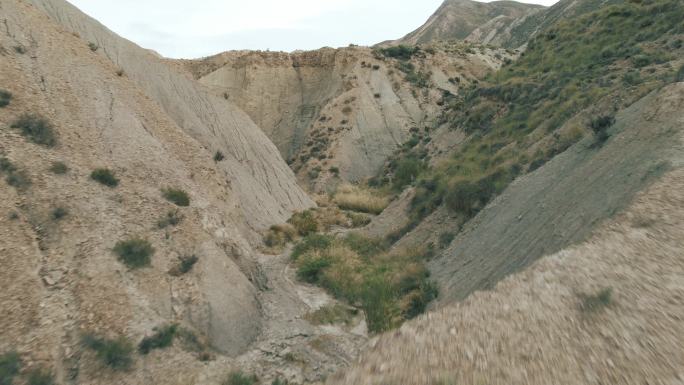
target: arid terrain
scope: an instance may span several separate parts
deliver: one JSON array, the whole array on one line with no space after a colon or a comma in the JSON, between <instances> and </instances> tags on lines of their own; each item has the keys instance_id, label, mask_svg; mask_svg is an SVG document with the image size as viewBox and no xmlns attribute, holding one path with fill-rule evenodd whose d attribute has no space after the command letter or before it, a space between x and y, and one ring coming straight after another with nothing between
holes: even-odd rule
<instances>
[{"instance_id":1,"label":"arid terrain","mask_svg":"<svg viewBox=\"0 0 684 385\"><path fill-rule=\"evenodd\" d=\"M0 257L0 385L125 384L203 385L314 384L684 384L684 194L684 4L679 0L562 0L550 7L502 1L447 0L423 26L404 37L375 45L288 52L230 51L191 60L169 59L120 37L64 0L0 0Z\"/></svg>"}]
</instances>

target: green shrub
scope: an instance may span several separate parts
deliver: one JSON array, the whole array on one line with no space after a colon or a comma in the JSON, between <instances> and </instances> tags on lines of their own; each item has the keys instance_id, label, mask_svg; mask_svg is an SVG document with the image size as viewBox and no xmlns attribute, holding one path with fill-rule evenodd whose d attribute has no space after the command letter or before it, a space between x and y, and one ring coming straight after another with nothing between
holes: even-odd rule
<instances>
[{"instance_id":1,"label":"green shrub","mask_svg":"<svg viewBox=\"0 0 684 385\"><path fill-rule=\"evenodd\" d=\"M684 82L684 65L681 65L675 76L675 82Z\"/></svg>"},{"instance_id":2,"label":"green shrub","mask_svg":"<svg viewBox=\"0 0 684 385\"><path fill-rule=\"evenodd\" d=\"M607 130L615 123L615 118L611 115L604 115L593 118L590 122L590 127L593 132L598 143L601 144L605 142L610 136Z\"/></svg>"},{"instance_id":3,"label":"green shrub","mask_svg":"<svg viewBox=\"0 0 684 385\"><path fill-rule=\"evenodd\" d=\"M54 174L61 175L65 174L68 172L68 168L66 164L62 162L58 161L57 162L53 162L49 170L51 172Z\"/></svg>"},{"instance_id":4,"label":"green shrub","mask_svg":"<svg viewBox=\"0 0 684 385\"><path fill-rule=\"evenodd\" d=\"M89 49L94 52L95 52L99 49L99 45L93 42L89 42L88 45Z\"/></svg>"},{"instance_id":5,"label":"green shrub","mask_svg":"<svg viewBox=\"0 0 684 385\"><path fill-rule=\"evenodd\" d=\"M25 54L26 52L26 48L20 45L18 45L13 47L14 51L19 54Z\"/></svg>"},{"instance_id":6,"label":"green shrub","mask_svg":"<svg viewBox=\"0 0 684 385\"><path fill-rule=\"evenodd\" d=\"M321 276L324 270L332 265L332 261L325 256L305 255L299 263L297 274L298 278L308 283L319 283L321 279Z\"/></svg>"},{"instance_id":7,"label":"green shrub","mask_svg":"<svg viewBox=\"0 0 684 385\"><path fill-rule=\"evenodd\" d=\"M91 178L99 183L112 188L118 186L119 182L115 175L111 170L104 168L100 168L95 170L91 173Z\"/></svg>"},{"instance_id":8,"label":"green shrub","mask_svg":"<svg viewBox=\"0 0 684 385\"><path fill-rule=\"evenodd\" d=\"M286 380L279 377L275 379L271 382L271 385L289 385L289 382Z\"/></svg>"},{"instance_id":9,"label":"green shrub","mask_svg":"<svg viewBox=\"0 0 684 385\"><path fill-rule=\"evenodd\" d=\"M196 255L191 255L189 256L181 256L178 265L171 269L169 273L173 276L180 276L189 272L190 272L199 259Z\"/></svg>"},{"instance_id":10,"label":"green shrub","mask_svg":"<svg viewBox=\"0 0 684 385\"><path fill-rule=\"evenodd\" d=\"M92 335L87 335L83 337L82 342L85 347L92 350L96 353L96 357L104 364L115 370L128 370L132 366L133 360L131 356L134 349L132 344L124 336L117 339L110 339L99 337Z\"/></svg>"},{"instance_id":11,"label":"green shrub","mask_svg":"<svg viewBox=\"0 0 684 385\"><path fill-rule=\"evenodd\" d=\"M55 385L54 379L52 374L49 370L40 368L42 369L35 369L31 370L28 374L28 379L27 381L28 385Z\"/></svg>"},{"instance_id":12,"label":"green shrub","mask_svg":"<svg viewBox=\"0 0 684 385\"><path fill-rule=\"evenodd\" d=\"M358 310L338 304L330 305L324 306L315 311L308 314L305 317L308 321L316 325L321 325L341 323L349 325L358 313Z\"/></svg>"},{"instance_id":13,"label":"green shrub","mask_svg":"<svg viewBox=\"0 0 684 385\"><path fill-rule=\"evenodd\" d=\"M397 164L394 174L393 186L395 190L399 190L413 182L424 168L424 164L417 158L410 156L409 157L401 159Z\"/></svg>"},{"instance_id":14,"label":"green shrub","mask_svg":"<svg viewBox=\"0 0 684 385\"><path fill-rule=\"evenodd\" d=\"M291 259L296 260L301 256L310 251L315 250L323 250L331 246L335 238L329 235L315 234L311 234L302 239L300 242L295 245L291 254Z\"/></svg>"},{"instance_id":15,"label":"green shrub","mask_svg":"<svg viewBox=\"0 0 684 385\"><path fill-rule=\"evenodd\" d=\"M48 147L54 147L57 143L56 135L53 126L44 118L35 114L22 114L11 126L12 128L19 129L22 135L34 143Z\"/></svg>"},{"instance_id":16,"label":"green shrub","mask_svg":"<svg viewBox=\"0 0 684 385\"><path fill-rule=\"evenodd\" d=\"M9 105L13 96L12 95L9 91L2 89L0 89L0 109Z\"/></svg>"},{"instance_id":17,"label":"green shrub","mask_svg":"<svg viewBox=\"0 0 684 385\"><path fill-rule=\"evenodd\" d=\"M580 307L582 311L589 312L595 312L604 308L608 306L612 303L612 298L613 288L604 288L594 294L589 295L585 294L580 294L581 302Z\"/></svg>"},{"instance_id":18,"label":"green shrub","mask_svg":"<svg viewBox=\"0 0 684 385\"><path fill-rule=\"evenodd\" d=\"M367 324L369 331L377 333L387 331L397 326L397 322L396 318L399 312L395 301L396 295L393 288L388 281L379 276L375 275L366 279L363 287L360 292L360 298L361 306L366 316Z\"/></svg>"},{"instance_id":19,"label":"green shrub","mask_svg":"<svg viewBox=\"0 0 684 385\"><path fill-rule=\"evenodd\" d=\"M451 232L444 232L446 233L441 233L439 237L439 244L440 248L445 248L449 246L455 238L456 234L457 233Z\"/></svg>"},{"instance_id":20,"label":"green shrub","mask_svg":"<svg viewBox=\"0 0 684 385\"><path fill-rule=\"evenodd\" d=\"M167 212L166 216L161 219L157 221L157 226L160 230L170 226L176 226L181 222L183 218L181 214L176 210L171 210Z\"/></svg>"},{"instance_id":21,"label":"green shrub","mask_svg":"<svg viewBox=\"0 0 684 385\"><path fill-rule=\"evenodd\" d=\"M483 191L478 184L471 182L462 182L457 184L446 194L445 199L448 208L455 212L464 214L468 217L471 217L479 211L489 198L489 195L487 191Z\"/></svg>"},{"instance_id":22,"label":"green shrub","mask_svg":"<svg viewBox=\"0 0 684 385\"><path fill-rule=\"evenodd\" d=\"M19 190L24 190L28 188L31 184L31 180L27 173L23 170L18 170L7 174L6 181L9 185L14 187Z\"/></svg>"},{"instance_id":23,"label":"green shrub","mask_svg":"<svg viewBox=\"0 0 684 385\"><path fill-rule=\"evenodd\" d=\"M51 218L55 221L58 221L64 218L68 215L68 210L65 208L60 206L53 209L50 214Z\"/></svg>"},{"instance_id":24,"label":"green shrub","mask_svg":"<svg viewBox=\"0 0 684 385\"><path fill-rule=\"evenodd\" d=\"M158 349L162 349L171 346L178 329L177 325L173 324L159 328L155 328L155 332L152 336L144 337L138 345L138 351L144 355L148 354L151 350Z\"/></svg>"},{"instance_id":25,"label":"green shrub","mask_svg":"<svg viewBox=\"0 0 684 385\"><path fill-rule=\"evenodd\" d=\"M300 236L306 236L318 232L318 224L312 210L308 210L303 212L294 214L288 221L288 223L295 227Z\"/></svg>"},{"instance_id":26,"label":"green shrub","mask_svg":"<svg viewBox=\"0 0 684 385\"><path fill-rule=\"evenodd\" d=\"M394 46L386 48L381 49L378 51L387 57L394 58L402 60L409 60L414 55L421 50L417 47L412 47L404 45L397 45L399 46Z\"/></svg>"},{"instance_id":27,"label":"green shrub","mask_svg":"<svg viewBox=\"0 0 684 385\"><path fill-rule=\"evenodd\" d=\"M410 295L408 306L404 312L404 318L411 319L425 312L429 303L438 297L438 288L430 281L426 279L421 281L419 288Z\"/></svg>"},{"instance_id":28,"label":"green shrub","mask_svg":"<svg viewBox=\"0 0 684 385\"><path fill-rule=\"evenodd\" d=\"M388 246L383 239L367 237L357 233L351 232L344 239L344 243L362 257L369 258L387 251Z\"/></svg>"},{"instance_id":29,"label":"green shrub","mask_svg":"<svg viewBox=\"0 0 684 385\"><path fill-rule=\"evenodd\" d=\"M247 375L240 371L236 371L229 374L228 378L221 385L254 385L258 383L258 378L254 375Z\"/></svg>"},{"instance_id":30,"label":"green shrub","mask_svg":"<svg viewBox=\"0 0 684 385\"><path fill-rule=\"evenodd\" d=\"M14 379L19 373L21 366L21 361L19 355L13 351L0 355L0 385L12 385Z\"/></svg>"},{"instance_id":31,"label":"green shrub","mask_svg":"<svg viewBox=\"0 0 684 385\"><path fill-rule=\"evenodd\" d=\"M215 162L220 162L225 159L225 158L224 154L220 151L216 151L216 152L213 159L214 159Z\"/></svg>"},{"instance_id":32,"label":"green shrub","mask_svg":"<svg viewBox=\"0 0 684 385\"><path fill-rule=\"evenodd\" d=\"M185 207L189 206L190 202L190 197L185 191L178 189L171 188L167 188L162 190L162 194L164 198L178 206Z\"/></svg>"},{"instance_id":33,"label":"green shrub","mask_svg":"<svg viewBox=\"0 0 684 385\"><path fill-rule=\"evenodd\" d=\"M113 250L118 256L120 261L130 268L134 269L149 266L151 262L151 257L155 251L151 244L146 240L139 238L132 238L125 241L119 241L115 246Z\"/></svg>"}]
</instances>

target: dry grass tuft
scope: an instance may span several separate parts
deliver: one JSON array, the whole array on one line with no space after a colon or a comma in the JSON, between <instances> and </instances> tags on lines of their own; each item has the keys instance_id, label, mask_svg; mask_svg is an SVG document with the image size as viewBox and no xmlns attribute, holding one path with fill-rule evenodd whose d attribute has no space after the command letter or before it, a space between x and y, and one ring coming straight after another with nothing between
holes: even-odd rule
<instances>
[{"instance_id":1,"label":"dry grass tuft","mask_svg":"<svg viewBox=\"0 0 684 385\"><path fill-rule=\"evenodd\" d=\"M342 209L366 213L379 214L389 205L389 199L377 191L352 185L344 185L339 187L335 195L334 200L338 205Z\"/></svg>"}]
</instances>

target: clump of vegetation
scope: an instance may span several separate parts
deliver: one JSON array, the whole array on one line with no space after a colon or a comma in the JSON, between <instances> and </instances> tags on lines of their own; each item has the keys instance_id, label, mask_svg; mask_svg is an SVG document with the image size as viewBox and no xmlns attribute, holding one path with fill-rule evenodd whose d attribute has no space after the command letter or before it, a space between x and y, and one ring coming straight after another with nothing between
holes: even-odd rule
<instances>
[{"instance_id":1,"label":"clump of vegetation","mask_svg":"<svg viewBox=\"0 0 684 385\"><path fill-rule=\"evenodd\" d=\"M347 325L351 324L354 318L359 313L356 309L338 304L330 305L324 306L317 310L306 315L304 318L313 324L318 325L332 324L343 323Z\"/></svg>"},{"instance_id":2,"label":"clump of vegetation","mask_svg":"<svg viewBox=\"0 0 684 385\"><path fill-rule=\"evenodd\" d=\"M452 232L444 232L446 233L441 233L439 237L439 245L441 249L448 247L452 242L455 239L456 233Z\"/></svg>"},{"instance_id":3,"label":"clump of vegetation","mask_svg":"<svg viewBox=\"0 0 684 385\"><path fill-rule=\"evenodd\" d=\"M128 339L124 337L120 337L116 339L109 339L88 334L83 337L82 342L85 347L92 350L96 353L96 357L104 364L115 370L126 370L130 369L133 363L132 355L134 348Z\"/></svg>"},{"instance_id":4,"label":"clump of vegetation","mask_svg":"<svg viewBox=\"0 0 684 385\"><path fill-rule=\"evenodd\" d=\"M13 96L9 91L2 89L0 89L0 109L9 105Z\"/></svg>"},{"instance_id":5,"label":"clump of vegetation","mask_svg":"<svg viewBox=\"0 0 684 385\"><path fill-rule=\"evenodd\" d=\"M54 379L51 371L43 368L34 369L29 372L27 378L27 385L54 385Z\"/></svg>"},{"instance_id":6,"label":"clump of vegetation","mask_svg":"<svg viewBox=\"0 0 684 385\"><path fill-rule=\"evenodd\" d=\"M429 279L429 274L424 265L425 253L420 251L407 251L389 250L388 244L381 240L368 238L355 234L351 234L341 238L325 235L312 235L303 239L293 250L292 257L295 261L298 277L303 281L323 287L337 298L359 306L364 311L369 329L374 332L386 331L419 314L437 294Z\"/></svg>"},{"instance_id":7,"label":"clump of vegetation","mask_svg":"<svg viewBox=\"0 0 684 385\"><path fill-rule=\"evenodd\" d=\"M126 240L117 242L113 250L118 256L120 261L130 268L135 269L148 266L151 264L151 257L155 251L151 244L147 240L139 238L133 238Z\"/></svg>"},{"instance_id":8,"label":"clump of vegetation","mask_svg":"<svg viewBox=\"0 0 684 385\"><path fill-rule=\"evenodd\" d=\"M49 171L53 173L53 174L60 175L66 174L68 171L68 166L64 163L60 161L57 161L52 163L51 168L50 166Z\"/></svg>"},{"instance_id":9,"label":"clump of vegetation","mask_svg":"<svg viewBox=\"0 0 684 385\"><path fill-rule=\"evenodd\" d=\"M371 221L371 217L367 215L361 213L351 212L348 211L344 213L351 222L351 224L352 228L356 228L361 227L368 225Z\"/></svg>"},{"instance_id":10,"label":"clump of vegetation","mask_svg":"<svg viewBox=\"0 0 684 385\"><path fill-rule=\"evenodd\" d=\"M614 125L615 121L614 116L610 115L602 115L591 119L590 123L590 127L595 137L598 144L604 144L610 136L608 132L609 128Z\"/></svg>"},{"instance_id":11,"label":"clump of vegetation","mask_svg":"<svg viewBox=\"0 0 684 385\"><path fill-rule=\"evenodd\" d=\"M297 231L299 235L304 236L318 232L318 224L314 215L313 210L307 210L302 212L294 214L287 222L292 225Z\"/></svg>"},{"instance_id":12,"label":"clump of vegetation","mask_svg":"<svg viewBox=\"0 0 684 385\"><path fill-rule=\"evenodd\" d=\"M172 268L169 272L170 275L175 276L180 276L186 274L192 270L194 266L200 259L195 255L190 255L188 256L181 256L177 265Z\"/></svg>"},{"instance_id":13,"label":"clump of vegetation","mask_svg":"<svg viewBox=\"0 0 684 385\"><path fill-rule=\"evenodd\" d=\"M158 220L157 225L158 229L163 229L170 226L176 226L182 221L183 217L178 210L169 210L166 214L162 219Z\"/></svg>"},{"instance_id":14,"label":"clump of vegetation","mask_svg":"<svg viewBox=\"0 0 684 385\"><path fill-rule=\"evenodd\" d=\"M171 188L162 189L162 194L165 199L173 203L178 206L185 207L189 206L190 202L190 198L188 194L184 191L179 189Z\"/></svg>"},{"instance_id":15,"label":"clump of vegetation","mask_svg":"<svg viewBox=\"0 0 684 385\"><path fill-rule=\"evenodd\" d=\"M57 144L57 140L55 131L51 123L39 115L35 114L22 114L16 121L12 123L11 127L19 130L22 135L34 143L48 147L52 147Z\"/></svg>"},{"instance_id":16,"label":"clump of vegetation","mask_svg":"<svg viewBox=\"0 0 684 385\"><path fill-rule=\"evenodd\" d=\"M16 188L17 190L22 191L28 188L31 184L30 178L27 173L23 170L21 170L17 167L7 158L3 156L0 156L0 175L5 174L6 178L5 179L8 184L9 185Z\"/></svg>"},{"instance_id":17,"label":"clump of vegetation","mask_svg":"<svg viewBox=\"0 0 684 385\"><path fill-rule=\"evenodd\" d=\"M220 151L216 151L216 152L213 159L214 159L214 161L218 163L219 162L223 161L225 158L224 154Z\"/></svg>"},{"instance_id":18,"label":"clump of vegetation","mask_svg":"<svg viewBox=\"0 0 684 385\"><path fill-rule=\"evenodd\" d=\"M580 304L580 309L585 312L594 312L598 311L607 307L612 303L613 288L604 288L593 294L580 294L581 303Z\"/></svg>"},{"instance_id":19,"label":"clump of vegetation","mask_svg":"<svg viewBox=\"0 0 684 385\"><path fill-rule=\"evenodd\" d=\"M347 184L339 187L334 197L334 201L341 209L376 214L380 213L389 205L389 199L378 192L369 189L365 189L359 186L355 186Z\"/></svg>"},{"instance_id":20,"label":"clump of vegetation","mask_svg":"<svg viewBox=\"0 0 684 385\"><path fill-rule=\"evenodd\" d=\"M14 51L19 54L25 54L27 51L25 47L21 45L17 45L13 47Z\"/></svg>"},{"instance_id":21,"label":"clump of vegetation","mask_svg":"<svg viewBox=\"0 0 684 385\"><path fill-rule=\"evenodd\" d=\"M100 48L99 45L93 42L89 42L88 45L89 49L94 52L95 52Z\"/></svg>"},{"instance_id":22,"label":"clump of vegetation","mask_svg":"<svg viewBox=\"0 0 684 385\"><path fill-rule=\"evenodd\" d=\"M101 184L107 186L111 188L118 186L119 182L115 175L111 170L104 168L100 168L93 171L90 176L92 180L96 181Z\"/></svg>"},{"instance_id":23,"label":"clump of vegetation","mask_svg":"<svg viewBox=\"0 0 684 385\"><path fill-rule=\"evenodd\" d=\"M178 327L175 323L170 325L167 325L160 328L155 328L155 333L150 336L144 337L138 345L138 351L144 355L148 354L155 349L162 349L171 346L178 330Z\"/></svg>"},{"instance_id":24,"label":"clump of vegetation","mask_svg":"<svg viewBox=\"0 0 684 385\"><path fill-rule=\"evenodd\" d=\"M258 383L258 379L256 375L248 375L240 371L235 371L230 373L228 377L221 385L254 385Z\"/></svg>"},{"instance_id":25,"label":"clump of vegetation","mask_svg":"<svg viewBox=\"0 0 684 385\"><path fill-rule=\"evenodd\" d=\"M403 45L399 45L380 49L379 48L378 52L387 57L402 60L408 60L412 58L416 54L421 51L419 47L415 47Z\"/></svg>"},{"instance_id":26,"label":"clump of vegetation","mask_svg":"<svg viewBox=\"0 0 684 385\"><path fill-rule=\"evenodd\" d=\"M675 82L684 82L684 65L681 65L679 69L675 75Z\"/></svg>"},{"instance_id":27,"label":"clump of vegetation","mask_svg":"<svg viewBox=\"0 0 684 385\"><path fill-rule=\"evenodd\" d=\"M274 248L278 248L284 246L288 243L295 240L298 234L298 232L292 225L288 224L283 224L279 225L272 225L268 232L264 238L264 242L267 247Z\"/></svg>"},{"instance_id":28,"label":"clump of vegetation","mask_svg":"<svg viewBox=\"0 0 684 385\"><path fill-rule=\"evenodd\" d=\"M58 221L64 219L69 213L67 209L61 206L58 206L51 211L50 216L54 221Z\"/></svg>"},{"instance_id":29,"label":"clump of vegetation","mask_svg":"<svg viewBox=\"0 0 684 385\"><path fill-rule=\"evenodd\" d=\"M16 351L13 351L0 355L0 385L12 385L14 379L19 373L21 366L21 361L19 356Z\"/></svg>"}]
</instances>

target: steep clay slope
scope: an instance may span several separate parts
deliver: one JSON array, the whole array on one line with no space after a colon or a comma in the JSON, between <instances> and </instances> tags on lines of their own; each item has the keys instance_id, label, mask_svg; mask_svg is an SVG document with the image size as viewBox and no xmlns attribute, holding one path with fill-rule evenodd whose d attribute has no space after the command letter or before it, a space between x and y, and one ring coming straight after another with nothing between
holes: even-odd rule
<instances>
[{"instance_id":1,"label":"steep clay slope","mask_svg":"<svg viewBox=\"0 0 684 385\"><path fill-rule=\"evenodd\" d=\"M545 7L537 5L519 3L512 1L498 1L487 3L469 0L445 0L438 10L432 15L424 25L399 40L382 44L404 44L411 45L422 44L442 40L462 40L493 45L511 47L507 42L512 36L512 30L533 16L543 14Z\"/></svg>"},{"instance_id":2,"label":"steep clay slope","mask_svg":"<svg viewBox=\"0 0 684 385\"><path fill-rule=\"evenodd\" d=\"M240 364L258 365L268 376L281 369L301 381L302 373L314 379L347 362L364 339L363 328L353 333L333 327L316 327L303 320L304 314L332 301L318 291L294 285L284 265L262 271L263 258L252 249L254 230L290 217L291 210L311 205L274 147L246 115L170 69L154 55L116 37L69 6L58 2L40 3L58 17L51 19L41 8L21 0L1 2L2 31L0 35L0 88L12 93L10 105L0 109L0 266L0 302L5 313L0 319L0 354L16 350L22 359L22 382L30 369L48 368L59 384L216 384ZM173 347L144 356L134 351L131 371L114 371L102 363L81 341L88 334L110 338L126 337L133 345L154 333L154 328L176 323L198 340L177 338ZM24 113L41 114L54 128L58 143L52 147L35 144L10 126ZM113 250L117 242L138 236L150 242L154 250L149 267L131 269L119 261ZM325 349L288 362L286 349L300 348L322 336L328 337ZM162 197L161 188L180 188L190 195L190 207L177 207ZM113 170L120 183L113 189L91 180L90 173L101 166ZM198 263L185 275L170 274L180 265L180 256L198 256ZM162 228L157 224L171 211L177 211L180 223ZM92 35L88 38L64 28L54 20L65 21ZM64 162L69 169L64 175L49 171L54 162ZM227 158L218 164L213 158L215 150L221 150ZM122 64L111 62L120 48ZM87 44L99 36L99 49ZM300 297L317 299L312 304Z\"/></svg>"},{"instance_id":3,"label":"steep clay slope","mask_svg":"<svg viewBox=\"0 0 684 385\"><path fill-rule=\"evenodd\" d=\"M312 182L311 188L318 190L335 183L337 173L328 170L338 170L342 180L357 181L376 175L387 158L413 134L433 125L441 110L439 104L445 93L456 94L489 71L497 69L509 54L485 48L470 49L463 45L434 45L405 61L416 67L412 73L425 77L425 84L417 85L406 79L408 75L397 68L401 63L364 47L354 47L290 53L237 51L225 53L198 61L184 63L199 81L212 89L215 93L243 108L276 144L303 182Z\"/></svg>"},{"instance_id":4,"label":"steep clay slope","mask_svg":"<svg viewBox=\"0 0 684 385\"><path fill-rule=\"evenodd\" d=\"M638 196L626 210L597 229L587 241L544 258L524 272L507 278L490 291L476 293L464 301L426 315L405 325L397 331L381 337L350 371L336 375L328 384L377 384L400 383L423 384L642 384L676 384L681 382L684 362L684 313L684 260L680 251L684 245L684 213L681 208L684 203L684 171L678 167ZM613 289L609 299L593 309L585 307L583 299L607 289ZM680 130L674 137L681 144ZM682 152L679 148L678 155L680 167Z\"/></svg>"},{"instance_id":5,"label":"steep clay slope","mask_svg":"<svg viewBox=\"0 0 684 385\"><path fill-rule=\"evenodd\" d=\"M293 210L300 210L313 204L297 185L290 171L272 144L246 114L234 105L207 92L191 79L176 72L155 54L117 36L96 21L86 16L77 9L64 1L40 0L31 0L30 3L43 10L54 20L68 31L76 33L84 40L100 46L96 53L112 62L115 68L123 70L126 76L138 84L148 96L154 100L182 129L198 141L210 152L221 151L227 158L218 165L228 176L236 193L240 195L239 202L249 224L256 229L262 229L274 223L286 220Z\"/></svg>"}]
</instances>

